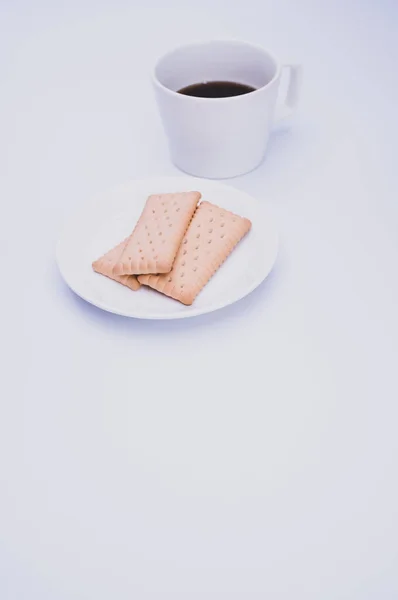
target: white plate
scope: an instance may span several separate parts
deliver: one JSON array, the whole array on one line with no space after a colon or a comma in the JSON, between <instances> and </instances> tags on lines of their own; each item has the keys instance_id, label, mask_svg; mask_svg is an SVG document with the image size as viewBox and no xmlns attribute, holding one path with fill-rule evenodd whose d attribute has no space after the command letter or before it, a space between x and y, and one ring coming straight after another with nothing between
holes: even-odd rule
<instances>
[{"instance_id":1,"label":"white plate","mask_svg":"<svg viewBox=\"0 0 398 600\"><path fill-rule=\"evenodd\" d=\"M239 300L255 289L271 271L277 255L278 241L277 231L272 218L263 202L259 202L246 193L226 185L191 177L173 177L137 180L121 186L86 205L66 228L57 246L57 262L62 276L70 288L83 299L104 310L124 316L148 319L175 319L195 316L219 309ZM192 306L185 306L176 301L145 287L135 292L107 278L93 272L91 262L114 246L130 233L141 212L148 194L181 191L199 190L205 199L252 220L252 228L196 299Z\"/></svg>"}]
</instances>

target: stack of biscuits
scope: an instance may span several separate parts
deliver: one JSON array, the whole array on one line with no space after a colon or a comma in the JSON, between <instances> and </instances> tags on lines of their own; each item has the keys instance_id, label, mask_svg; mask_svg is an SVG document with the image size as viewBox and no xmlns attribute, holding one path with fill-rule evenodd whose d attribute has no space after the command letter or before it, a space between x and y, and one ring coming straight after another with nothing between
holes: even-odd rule
<instances>
[{"instance_id":1,"label":"stack of biscuits","mask_svg":"<svg viewBox=\"0 0 398 600\"><path fill-rule=\"evenodd\" d=\"M110 278L136 291L143 285L148 286L186 305L191 305L199 293L245 235L251 229L251 222L247 219L234 214L206 201L201 201L201 194L196 191L150 195L138 221L130 236L93 263L94 271Z\"/></svg>"}]
</instances>

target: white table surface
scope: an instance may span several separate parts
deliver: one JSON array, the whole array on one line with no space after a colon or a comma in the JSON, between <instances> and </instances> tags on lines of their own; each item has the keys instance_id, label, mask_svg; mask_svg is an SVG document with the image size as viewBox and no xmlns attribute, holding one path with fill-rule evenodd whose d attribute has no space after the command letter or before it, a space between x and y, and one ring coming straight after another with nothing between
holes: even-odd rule
<instances>
[{"instance_id":1,"label":"white table surface","mask_svg":"<svg viewBox=\"0 0 398 600\"><path fill-rule=\"evenodd\" d=\"M398 6L394 1L236 0L105 1L37 2L3 0L0 5L0 236L2 258L0 420L0 600L390 600L398 597L397 375L398 225L397 112ZM301 61L306 73L301 109L290 130L275 131L266 161L255 172L230 182L271 205L281 231L281 253L273 274L252 296L220 312L184 322L142 322L105 314L76 297L62 282L54 261L54 248L63 223L87 198L135 177L175 175L147 77L157 55L182 41L233 36L271 48L284 61Z\"/></svg>"}]
</instances>

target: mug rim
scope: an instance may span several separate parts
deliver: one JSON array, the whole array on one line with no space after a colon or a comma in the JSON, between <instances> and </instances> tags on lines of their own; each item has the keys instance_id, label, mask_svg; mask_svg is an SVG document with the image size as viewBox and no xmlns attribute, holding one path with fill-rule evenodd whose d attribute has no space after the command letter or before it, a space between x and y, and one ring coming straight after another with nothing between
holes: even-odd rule
<instances>
[{"instance_id":1,"label":"mug rim","mask_svg":"<svg viewBox=\"0 0 398 600\"><path fill-rule=\"evenodd\" d=\"M199 41L185 44L181 44L169 50L160 56L156 61L151 74L152 84L174 97L178 97L190 101L210 102L235 101L240 101L245 97L260 93L272 84L279 76L281 69L280 63L273 54L267 49L257 44L236 39L210 39L212 40ZM268 55L273 61L275 65L275 72L270 81L258 88L245 94L215 98L209 98L182 94L169 88L161 83L156 73L159 63L168 56L179 50L212 44L217 43L226 44L235 43L251 47Z\"/></svg>"}]
</instances>

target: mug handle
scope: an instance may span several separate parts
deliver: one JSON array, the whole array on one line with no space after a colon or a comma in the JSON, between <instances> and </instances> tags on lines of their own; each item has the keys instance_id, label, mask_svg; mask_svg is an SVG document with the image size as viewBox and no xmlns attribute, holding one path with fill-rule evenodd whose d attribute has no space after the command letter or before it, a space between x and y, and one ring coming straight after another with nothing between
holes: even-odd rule
<instances>
[{"instance_id":1,"label":"mug handle","mask_svg":"<svg viewBox=\"0 0 398 600\"><path fill-rule=\"evenodd\" d=\"M277 112L276 121L277 123L283 121L294 113L297 107L299 101L302 82L302 78L303 70L301 65L297 64L287 64L282 66L282 73L288 70L288 84L285 98L282 107Z\"/></svg>"}]
</instances>

